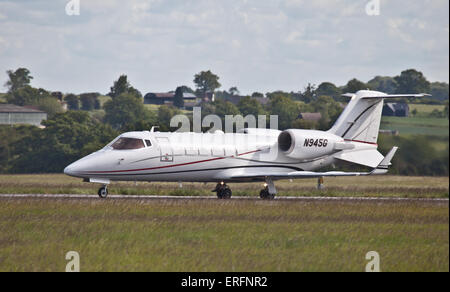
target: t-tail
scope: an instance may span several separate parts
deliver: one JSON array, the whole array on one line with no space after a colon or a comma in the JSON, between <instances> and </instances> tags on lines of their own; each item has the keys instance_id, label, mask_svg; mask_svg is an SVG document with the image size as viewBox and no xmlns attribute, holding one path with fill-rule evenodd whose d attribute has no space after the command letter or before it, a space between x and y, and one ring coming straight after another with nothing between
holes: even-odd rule
<instances>
[{"instance_id":1,"label":"t-tail","mask_svg":"<svg viewBox=\"0 0 450 292\"><path fill-rule=\"evenodd\" d=\"M427 94L411 94L389 95L381 92L365 90L361 90L354 94L344 94L344 96L351 97L351 100L329 132L344 138L347 141L351 141L372 144L377 144L378 137L382 113L384 103L384 99L401 98L417 98L427 96Z\"/></svg>"},{"instance_id":2,"label":"t-tail","mask_svg":"<svg viewBox=\"0 0 450 292\"><path fill-rule=\"evenodd\" d=\"M390 95L375 91L363 90L353 94L347 94L343 95L351 98L349 103L334 125L328 132L344 138L345 141L354 143L358 146L353 150L343 151L335 155L335 158L348 162L375 168L373 174L379 174L387 172L388 165L383 164L383 161L390 161L393 157L398 148L394 147L389 154L384 157L377 149L377 143L383 107L384 103L384 99L420 97L429 96L426 94L412 94ZM385 168L379 170L380 165ZM368 145L364 148L362 145Z\"/></svg>"}]
</instances>

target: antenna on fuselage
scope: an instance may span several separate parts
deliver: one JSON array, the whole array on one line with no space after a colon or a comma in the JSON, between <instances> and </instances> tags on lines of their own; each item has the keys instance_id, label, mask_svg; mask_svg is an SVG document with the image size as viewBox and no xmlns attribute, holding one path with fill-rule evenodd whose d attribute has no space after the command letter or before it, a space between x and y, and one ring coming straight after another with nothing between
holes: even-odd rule
<instances>
[{"instance_id":1,"label":"antenna on fuselage","mask_svg":"<svg viewBox=\"0 0 450 292\"><path fill-rule=\"evenodd\" d=\"M159 128L159 126L158 126L153 126L150 131L152 133L153 133L156 131L154 130Z\"/></svg>"}]
</instances>

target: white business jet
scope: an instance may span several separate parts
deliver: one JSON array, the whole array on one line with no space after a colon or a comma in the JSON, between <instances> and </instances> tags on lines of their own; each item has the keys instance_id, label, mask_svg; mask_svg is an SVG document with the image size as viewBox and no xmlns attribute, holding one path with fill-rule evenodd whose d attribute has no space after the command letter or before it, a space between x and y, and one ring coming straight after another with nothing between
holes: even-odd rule
<instances>
[{"instance_id":1,"label":"white business jet","mask_svg":"<svg viewBox=\"0 0 450 292\"><path fill-rule=\"evenodd\" d=\"M108 194L107 186L113 181L153 181L176 182L212 182L217 183L215 190L219 199L230 199L233 193L226 183L253 182L264 182L264 187L260 192L261 199L273 199L277 192L273 181L284 179L318 178L320 182L326 177L379 175L387 173L397 147L393 147L385 157L376 150L384 99L394 98L422 97L426 94L390 95L379 92L366 90L344 95L352 98L332 128L327 131L292 129L283 131L264 129L244 129L236 133L225 134L221 130L214 133L168 133L149 131L124 133L102 149L77 161L65 168L64 173L71 176L82 178L87 182L102 184L97 194L102 198L106 198ZM343 161L372 168L371 172L344 172L338 171L324 172L316 171L332 165L339 161Z\"/></svg>"}]
</instances>

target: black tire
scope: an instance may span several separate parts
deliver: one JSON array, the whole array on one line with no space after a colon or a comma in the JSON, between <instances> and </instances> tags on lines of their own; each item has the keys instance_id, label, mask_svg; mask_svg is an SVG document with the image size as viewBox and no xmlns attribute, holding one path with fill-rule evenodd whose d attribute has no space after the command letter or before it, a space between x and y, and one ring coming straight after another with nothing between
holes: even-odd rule
<instances>
[{"instance_id":1,"label":"black tire","mask_svg":"<svg viewBox=\"0 0 450 292\"><path fill-rule=\"evenodd\" d=\"M275 196L274 194L270 194L268 190L269 189L264 189L260 191L260 198L264 200L272 200L276 197Z\"/></svg>"},{"instance_id":2,"label":"black tire","mask_svg":"<svg viewBox=\"0 0 450 292\"><path fill-rule=\"evenodd\" d=\"M217 198L219 199L223 199L222 190L218 190L217 193Z\"/></svg>"},{"instance_id":3,"label":"black tire","mask_svg":"<svg viewBox=\"0 0 450 292\"><path fill-rule=\"evenodd\" d=\"M108 194L108 192L107 187L101 187L98 191L98 196L103 199L107 198Z\"/></svg>"},{"instance_id":4,"label":"black tire","mask_svg":"<svg viewBox=\"0 0 450 292\"><path fill-rule=\"evenodd\" d=\"M232 193L231 189L227 188L223 190L222 193L222 199L231 199L232 195Z\"/></svg>"},{"instance_id":5,"label":"black tire","mask_svg":"<svg viewBox=\"0 0 450 292\"><path fill-rule=\"evenodd\" d=\"M262 199L266 199L268 195L268 191L265 189L264 189L260 191L260 198Z\"/></svg>"}]
</instances>

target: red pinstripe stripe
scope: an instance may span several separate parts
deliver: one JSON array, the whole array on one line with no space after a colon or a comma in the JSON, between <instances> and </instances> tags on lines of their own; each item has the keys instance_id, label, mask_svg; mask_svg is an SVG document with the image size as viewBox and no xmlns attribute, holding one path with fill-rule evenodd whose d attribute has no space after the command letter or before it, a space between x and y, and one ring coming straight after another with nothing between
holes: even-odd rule
<instances>
[{"instance_id":1,"label":"red pinstripe stripe","mask_svg":"<svg viewBox=\"0 0 450 292\"><path fill-rule=\"evenodd\" d=\"M378 145L379 144L370 142L355 140L351 140L347 139L344 141L350 142L354 142L368 144L378 146Z\"/></svg>"}]
</instances>

